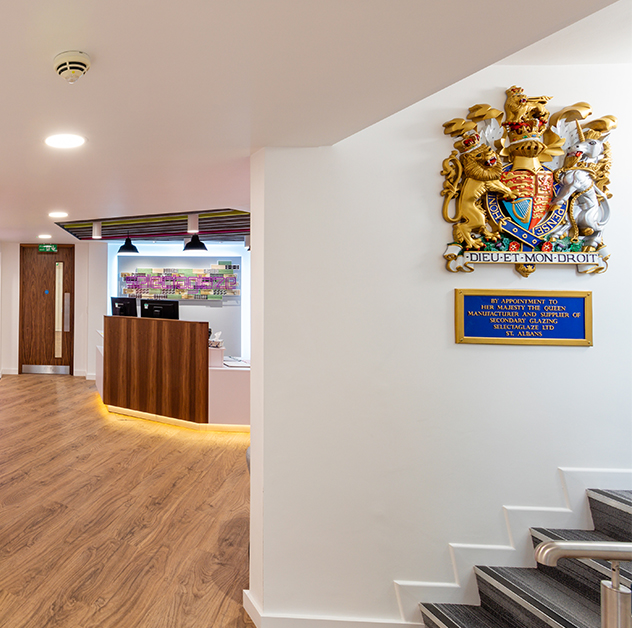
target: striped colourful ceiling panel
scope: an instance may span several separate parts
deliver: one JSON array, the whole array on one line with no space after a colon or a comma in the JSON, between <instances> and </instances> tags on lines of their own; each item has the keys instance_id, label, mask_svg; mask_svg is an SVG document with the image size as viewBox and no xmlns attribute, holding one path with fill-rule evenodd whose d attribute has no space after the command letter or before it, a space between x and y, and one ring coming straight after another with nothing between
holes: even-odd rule
<instances>
[{"instance_id":1,"label":"striped colourful ceiling panel","mask_svg":"<svg viewBox=\"0 0 632 628\"><path fill-rule=\"evenodd\" d=\"M185 214L170 214L146 216L137 216L79 221L57 222L56 224L80 240L92 240L93 223L100 221L102 240L121 240L129 236L133 240L161 240L185 238L191 235L187 233L188 213ZM242 241L250 232L250 212L230 209L218 209L192 213L198 214L200 237L204 240L229 241Z\"/></svg>"}]
</instances>

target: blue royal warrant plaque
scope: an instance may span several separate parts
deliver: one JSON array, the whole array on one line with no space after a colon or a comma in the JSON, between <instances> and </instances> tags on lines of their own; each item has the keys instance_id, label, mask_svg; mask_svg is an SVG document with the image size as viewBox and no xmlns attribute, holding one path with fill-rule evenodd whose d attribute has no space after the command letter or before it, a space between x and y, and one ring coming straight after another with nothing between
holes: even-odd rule
<instances>
[{"instance_id":1,"label":"blue royal warrant plaque","mask_svg":"<svg viewBox=\"0 0 632 628\"><path fill-rule=\"evenodd\" d=\"M592 346L592 292L557 291L463 290L455 289L455 331L457 344L508 344L578 346Z\"/></svg>"}]
</instances>

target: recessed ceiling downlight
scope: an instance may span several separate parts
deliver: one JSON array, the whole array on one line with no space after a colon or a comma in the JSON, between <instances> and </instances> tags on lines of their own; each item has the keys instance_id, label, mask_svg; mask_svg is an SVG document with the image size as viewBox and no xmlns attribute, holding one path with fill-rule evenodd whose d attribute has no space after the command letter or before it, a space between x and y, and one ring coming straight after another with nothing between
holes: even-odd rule
<instances>
[{"instance_id":1,"label":"recessed ceiling downlight","mask_svg":"<svg viewBox=\"0 0 632 628\"><path fill-rule=\"evenodd\" d=\"M81 146L85 143L85 138L78 135L68 134L59 134L57 135L53 135L46 138L45 142L48 146L58 148L73 148Z\"/></svg>"}]
</instances>

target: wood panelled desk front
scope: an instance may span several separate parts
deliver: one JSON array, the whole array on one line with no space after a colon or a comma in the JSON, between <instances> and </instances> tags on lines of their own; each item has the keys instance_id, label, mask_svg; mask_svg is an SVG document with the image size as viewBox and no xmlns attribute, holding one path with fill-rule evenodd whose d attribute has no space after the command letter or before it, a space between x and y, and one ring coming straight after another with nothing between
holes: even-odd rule
<instances>
[{"instance_id":1,"label":"wood panelled desk front","mask_svg":"<svg viewBox=\"0 0 632 628\"><path fill-rule=\"evenodd\" d=\"M208 423L208 323L161 319L117 316L105 316L104 321L104 345L103 400L106 405L198 423Z\"/></svg>"},{"instance_id":2,"label":"wood panelled desk front","mask_svg":"<svg viewBox=\"0 0 632 628\"><path fill-rule=\"evenodd\" d=\"M104 320L103 351L97 350L97 386L104 402L112 412L203 429L249 430L250 391L249 387L250 369L209 368L208 323L160 319L112 316L105 316ZM102 356L103 368L99 364Z\"/></svg>"}]
</instances>

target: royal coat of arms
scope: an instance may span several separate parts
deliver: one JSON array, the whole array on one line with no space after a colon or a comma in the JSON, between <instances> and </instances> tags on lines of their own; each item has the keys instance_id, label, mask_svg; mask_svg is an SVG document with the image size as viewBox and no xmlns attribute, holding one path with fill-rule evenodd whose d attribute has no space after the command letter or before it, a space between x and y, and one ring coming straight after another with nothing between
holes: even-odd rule
<instances>
[{"instance_id":1,"label":"royal coat of arms","mask_svg":"<svg viewBox=\"0 0 632 628\"><path fill-rule=\"evenodd\" d=\"M526 277L541 263L575 264L580 273L601 273L607 269L609 255L603 239L604 228L610 216L608 184L611 159L608 138L617 123L616 117L608 115L588 121L593 111L587 102L579 102L551 115L548 109L549 96L527 97L521 87L513 86L507 90L504 112L485 104L471 106L466 118L455 118L444 124L444 133L455 138L454 150L443 163L443 218L453 225L453 238L444 255L449 271L473 272L475 263L514 263L517 271Z\"/></svg>"}]
</instances>

